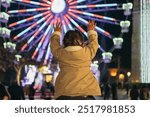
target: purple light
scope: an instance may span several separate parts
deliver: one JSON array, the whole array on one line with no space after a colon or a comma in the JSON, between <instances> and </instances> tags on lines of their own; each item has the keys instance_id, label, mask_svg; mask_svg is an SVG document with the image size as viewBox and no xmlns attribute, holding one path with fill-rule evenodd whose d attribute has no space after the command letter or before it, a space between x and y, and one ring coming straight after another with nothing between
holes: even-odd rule
<instances>
[{"instance_id":1,"label":"purple light","mask_svg":"<svg viewBox=\"0 0 150 117\"><path fill-rule=\"evenodd\" d=\"M13 29L13 33L15 30L19 31L17 36L16 34L14 38L14 39L16 43L20 44L21 42L23 43L21 49L23 51L28 47L29 47L31 51L33 47L34 48L34 50L31 58L41 62L41 61L46 63L50 58L51 53L48 46L49 45L50 37L53 31L53 24L56 24L56 20L62 23L63 31L63 35L69 30L75 29L76 28L82 32L86 37L87 35L86 30L85 28L89 20L95 20L97 24L96 29L96 30L99 34L105 38L108 38L113 39L113 38L118 36L119 35L112 34L108 31L99 25L101 23L110 25L118 27L120 23L119 19L107 16L102 16L106 13L105 12L122 10L122 14L124 12L122 8L121 9L121 4L113 3L111 3L107 4L105 0L97 0L93 1L91 0L91 4L89 1L85 0L32 0L14 0L13 4L18 5L24 5L24 7L15 7L16 9L11 10L11 6L9 11L8 12L11 17L16 17L16 21L10 24L9 23L9 27ZM99 45L99 49L103 52L105 52L101 45ZM19 17L17 19L16 16L17 16ZM33 46L33 42L35 45ZM26 35L31 35L29 36ZM29 37L27 38L24 37Z\"/></svg>"}]
</instances>

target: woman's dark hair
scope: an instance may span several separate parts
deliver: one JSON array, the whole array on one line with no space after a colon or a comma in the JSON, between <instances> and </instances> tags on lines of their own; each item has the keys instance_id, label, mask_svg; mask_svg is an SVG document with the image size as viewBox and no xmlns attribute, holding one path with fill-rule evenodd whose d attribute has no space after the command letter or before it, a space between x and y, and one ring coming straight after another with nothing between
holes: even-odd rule
<instances>
[{"instance_id":1,"label":"woman's dark hair","mask_svg":"<svg viewBox=\"0 0 150 117\"><path fill-rule=\"evenodd\" d=\"M63 41L63 43L64 47L71 46L82 46L83 48L84 43L84 39L82 34L77 30L69 30L65 35Z\"/></svg>"}]
</instances>

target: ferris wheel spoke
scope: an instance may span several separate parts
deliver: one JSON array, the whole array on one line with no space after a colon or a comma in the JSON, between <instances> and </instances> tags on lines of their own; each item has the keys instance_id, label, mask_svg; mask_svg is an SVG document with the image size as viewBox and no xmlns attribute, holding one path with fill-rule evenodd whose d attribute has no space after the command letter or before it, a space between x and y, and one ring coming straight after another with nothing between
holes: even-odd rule
<instances>
[{"instance_id":1,"label":"ferris wheel spoke","mask_svg":"<svg viewBox=\"0 0 150 117\"><path fill-rule=\"evenodd\" d=\"M87 17L82 15L81 17L84 19L97 21L99 23L100 22L101 23L105 23L115 25L120 25L120 21L118 20L115 22L102 19L91 17Z\"/></svg>"},{"instance_id":2,"label":"ferris wheel spoke","mask_svg":"<svg viewBox=\"0 0 150 117\"><path fill-rule=\"evenodd\" d=\"M34 59L37 53L41 47L43 42L44 42L45 39L48 34L49 31L52 31L52 27L54 22L53 19L50 24L44 33L43 36L35 50L32 56L32 59Z\"/></svg>"},{"instance_id":3,"label":"ferris wheel spoke","mask_svg":"<svg viewBox=\"0 0 150 117\"><path fill-rule=\"evenodd\" d=\"M39 62L41 62L42 59L44 55L44 52L47 50L42 50L41 48L40 53L40 55L39 53L36 60Z\"/></svg>"},{"instance_id":4,"label":"ferris wheel spoke","mask_svg":"<svg viewBox=\"0 0 150 117\"><path fill-rule=\"evenodd\" d=\"M75 14L71 12L68 12L68 14L69 14L75 18L76 18L80 21L82 22L80 23L88 24L88 21Z\"/></svg>"},{"instance_id":5,"label":"ferris wheel spoke","mask_svg":"<svg viewBox=\"0 0 150 117\"><path fill-rule=\"evenodd\" d=\"M100 33L106 36L111 39L114 37L108 32L97 26L94 28Z\"/></svg>"},{"instance_id":6,"label":"ferris wheel spoke","mask_svg":"<svg viewBox=\"0 0 150 117\"><path fill-rule=\"evenodd\" d=\"M111 34L110 33L106 31L101 28L100 29L97 25L95 29L102 34L110 38L112 38ZM88 22L88 21L70 12L68 13L77 19L85 23L86 25Z\"/></svg>"},{"instance_id":7,"label":"ferris wheel spoke","mask_svg":"<svg viewBox=\"0 0 150 117\"><path fill-rule=\"evenodd\" d=\"M18 6L31 8L36 8L40 6L36 5L38 6L35 5L23 2L13 1L12 4L16 5L17 3Z\"/></svg>"},{"instance_id":8,"label":"ferris wheel spoke","mask_svg":"<svg viewBox=\"0 0 150 117\"><path fill-rule=\"evenodd\" d=\"M44 16L50 13L50 11L47 11L42 13L29 17L30 18L26 18L17 22L16 22L9 24L9 27L11 27L15 26L19 24L25 23L31 20L35 19L39 17Z\"/></svg>"},{"instance_id":9,"label":"ferris wheel spoke","mask_svg":"<svg viewBox=\"0 0 150 117\"><path fill-rule=\"evenodd\" d=\"M66 17L74 24L77 29L79 29L87 38L87 33L86 32L82 27L78 25L78 23L74 20L67 14L66 13Z\"/></svg>"},{"instance_id":10,"label":"ferris wheel spoke","mask_svg":"<svg viewBox=\"0 0 150 117\"><path fill-rule=\"evenodd\" d=\"M30 30L34 27L41 23L42 22L48 17L52 14L48 14L48 15L39 20L33 24L23 31L14 37L14 41L15 40Z\"/></svg>"},{"instance_id":11,"label":"ferris wheel spoke","mask_svg":"<svg viewBox=\"0 0 150 117\"><path fill-rule=\"evenodd\" d=\"M104 8L94 9L89 9L85 10L86 12L95 13L99 12L103 12L110 11L108 12L113 11L120 11L124 9L117 7L115 8L106 8L108 9Z\"/></svg>"},{"instance_id":12,"label":"ferris wheel spoke","mask_svg":"<svg viewBox=\"0 0 150 117\"><path fill-rule=\"evenodd\" d=\"M73 31L73 28L70 22L66 16L64 16L64 20L71 31L72 29Z\"/></svg>"},{"instance_id":13,"label":"ferris wheel spoke","mask_svg":"<svg viewBox=\"0 0 150 117\"><path fill-rule=\"evenodd\" d=\"M37 61L42 61L42 59L46 50L47 44L49 43L50 39L49 38L45 38L45 39L40 50L39 49L39 53L37 57ZM50 33L51 33L51 32L50 31Z\"/></svg>"},{"instance_id":14,"label":"ferris wheel spoke","mask_svg":"<svg viewBox=\"0 0 150 117\"><path fill-rule=\"evenodd\" d=\"M41 0L45 2L46 2L46 3L51 5L51 2L47 0Z\"/></svg>"},{"instance_id":15,"label":"ferris wheel spoke","mask_svg":"<svg viewBox=\"0 0 150 117\"><path fill-rule=\"evenodd\" d=\"M115 49L114 45L112 48L110 48L109 52L113 52Z\"/></svg>"},{"instance_id":16,"label":"ferris wheel spoke","mask_svg":"<svg viewBox=\"0 0 150 117\"><path fill-rule=\"evenodd\" d=\"M68 2L69 3L73 1L74 0L67 0Z\"/></svg>"},{"instance_id":17,"label":"ferris wheel spoke","mask_svg":"<svg viewBox=\"0 0 150 117\"><path fill-rule=\"evenodd\" d=\"M78 5L68 7L71 8L80 9L87 8L101 8L106 7L104 8L108 7L107 8L112 7L116 7L120 6L116 3L112 3L114 4L94 4L84 5L80 5L76 6Z\"/></svg>"},{"instance_id":18,"label":"ferris wheel spoke","mask_svg":"<svg viewBox=\"0 0 150 117\"><path fill-rule=\"evenodd\" d=\"M114 18L104 16L91 13L81 11L72 9L69 9L69 11L71 11L75 13L82 14L88 16L90 16L102 19L113 21L115 22L117 20Z\"/></svg>"},{"instance_id":19,"label":"ferris wheel spoke","mask_svg":"<svg viewBox=\"0 0 150 117\"><path fill-rule=\"evenodd\" d=\"M34 46L35 48L37 44L38 44L42 37L42 35L40 35L40 36L35 38L36 40L29 45L27 50L24 50L24 52L27 51L28 52L32 50Z\"/></svg>"},{"instance_id":20,"label":"ferris wheel spoke","mask_svg":"<svg viewBox=\"0 0 150 117\"><path fill-rule=\"evenodd\" d=\"M7 12L10 14L17 13L23 13L32 12L41 11L50 10L52 8L48 7L42 8L44 7L40 8L27 9L15 10L11 10Z\"/></svg>"},{"instance_id":21,"label":"ferris wheel spoke","mask_svg":"<svg viewBox=\"0 0 150 117\"><path fill-rule=\"evenodd\" d=\"M31 51L31 49L33 49L33 47L36 47L36 46L39 42L41 39L43 35L39 35L39 36L35 37L35 41L34 41L31 43L30 44L26 43L22 46L22 48L20 49L20 52L24 52L27 51L28 52ZM22 50L22 48L27 48L27 49ZM28 48L27 47L28 47Z\"/></svg>"},{"instance_id":22,"label":"ferris wheel spoke","mask_svg":"<svg viewBox=\"0 0 150 117\"><path fill-rule=\"evenodd\" d=\"M48 18L44 23L37 31L27 42L27 44L24 44L26 45L22 47L21 50L21 51L25 51L24 50L27 46L28 45L34 40L34 39L41 31L47 24L49 24L50 19L51 21L52 16Z\"/></svg>"},{"instance_id":23,"label":"ferris wheel spoke","mask_svg":"<svg viewBox=\"0 0 150 117\"><path fill-rule=\"evenodd\" d=\"M87 1L85 0L76 0L74 1L69 3L69 5L73 5L76 4Z\"/></svg>"},{"instance_id":24,"label":"ferris wheel spoke","mask_svg":"<svg viewBox=\"0 0 150 117\"><path fill-rule=\"evenodd\" d=\"M92 3L90 4L94 4L102 2L104 0L95 0L90 2Z\"/></svg>"},{"instance_id":25,"label":"ferris wheel spoke","mask_svg":"<svg viewBox=\"0 0 150 117\"><path fill-rule=\"evenodd\" d=\"M47 64L48 59L50 56L51 51L50 48L50 42L47 47L47 50L46 55L44 59L44 64Z\"/></svg>"},{"instance_id":26,"label":"ferris wheel spoke","mask_svg":"<svg viewBox=\"0 0 150 117\"><path fill-rule=\"evenodd\" d=\"M67 31L66 25L64 19L62 19L62 26L65 34Z\"/></svg>"},{"instance_id":27,"label":"ferris wheel spoke","mask_svg":"<svg viewBox=\"0 0 150 117\"><path fill-rule=\"evenodd\" d=\"M101 50L102 52L106 52L105 51L100 45L100 43L98 47L100 51Z\"/></svg>"},{"instance_id":28,"label":"ferris wheel spoke","mask_svg":"<svg viewBox=\"0 0 150 117\"><path fill-rule=\"evenodd\" d=\"M17 44L18 44L27 39L28 38L30 38L38 29L37 27L36 29L31 31L27 34L25 34L19 39L15 41Z\"/></svg>"},{"instance_id":29,"label":"ferris wheel spoke","mask_svg":"<svg viewBox=\"0 0 150 117\"><path fill-rule=\"evenodd\" d=\"M36 22L32 21L27 23L26 23L22 25L22 24L14 27L10 27L12 31L21 30L21 31L30 26L34 23Z\"/></svg>"},{"instance_id":30,"label":"ferris wheel spoke","mask_svg":"<svg viewBox=\"0 0 150 117\"><path fill-rule=\"evenodd\" d=\"M42 2L37 2L30 0L16 0L14 1L22 2L35 5L48 7L51 6L49 4L41 3Z\"/></svg>"}]
</instances>

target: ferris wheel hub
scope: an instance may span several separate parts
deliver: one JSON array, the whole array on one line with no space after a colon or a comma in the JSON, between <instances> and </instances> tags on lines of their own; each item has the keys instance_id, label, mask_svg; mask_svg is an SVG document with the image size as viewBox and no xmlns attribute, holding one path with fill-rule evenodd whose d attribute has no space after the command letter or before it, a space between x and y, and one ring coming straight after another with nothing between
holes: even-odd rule
<instances>
[{"instance_id":1,"label":"ferris wheel hub","mask_svg":"<svg viewBox=\"0 0 150 117\"><path fill-rule=\"evenodd\" d=\"M64 11L66 6L66 1L64 0L54 0L52 3L51 11L54 13L57 13L58 14Z\"/></svg>"}]
</instances>

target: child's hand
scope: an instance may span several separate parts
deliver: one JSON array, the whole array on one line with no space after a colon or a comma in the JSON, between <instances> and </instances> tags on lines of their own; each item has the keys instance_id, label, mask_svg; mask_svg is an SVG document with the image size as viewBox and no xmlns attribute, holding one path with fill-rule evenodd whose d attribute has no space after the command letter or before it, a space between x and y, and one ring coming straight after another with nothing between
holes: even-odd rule
<instances>
[{"instance_id":1,"label":"child's hand","mask_svg":"<svg viewBox=\"0 0 150 117\"><path fill-rule=\"evenodd\" d=\"M94 30L96 26L95 21L91 20L93 21L89 21L87 27L88 32L90 30Z\"/></svg>"},{"instance_id":2,"label":"child's hand","mask_svg":"<svg viewBox=\"0 0 150 117\"><path fill-rule=\"evenodd\" d=\"M60 23L56 23L56 26L54 26L54 31L59 31L61 34L62 30L62 24Z\"/></svg>"}]
</instances>

